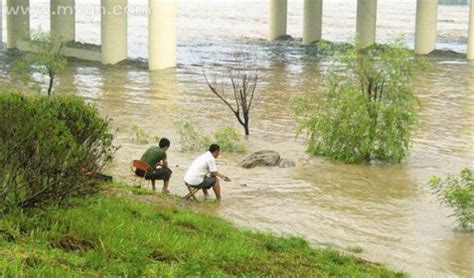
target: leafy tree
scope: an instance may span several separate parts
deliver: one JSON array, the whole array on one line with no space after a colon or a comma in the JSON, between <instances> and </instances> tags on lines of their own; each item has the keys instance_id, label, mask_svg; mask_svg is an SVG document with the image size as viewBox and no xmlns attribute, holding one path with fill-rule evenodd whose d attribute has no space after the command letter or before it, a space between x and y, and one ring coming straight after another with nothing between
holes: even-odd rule
<instances>
[{"instance_id":1,"label":"leafy tree","mask_svg":"<svg viewBox=\"0 0 474 278\"><path fill-rule=\"evenodd\" d=\"M216 78L211 82L205 73L204 75L206 82L212 93L217 97L230 109L244 129L246 136L250 135L250 112L253 107L258 80L258 71L250 65L250 58L246 55L236 55L232 61L233 66L225 76L230 80L232 95L228 97L225 90L226 86L224 82L218 83L217 78ZM235 105L231 104L235 102Z\"/></svg>"},{"instance_id":2,"label":"leafy tree","mask_svg":"<svg viewBox=\"0 0 474 278\"><path fill-rule=\"evenodd\" d=\"M31 37L29 41L29 47L31 51L23 54L20 57L14 64L14 71L22 76L27 82L31 82L30 68L33 68L39 71L42 75L50 77L47 91L49 97L52 93L55 79L58 74L65 70L68 64L67 58L62 53L64 43L60 37L48 32L36 31Z\"/></svg>"},{"instance_id":3,"label":"leafy tree","mask_svg":"<svg viewBox=\"0 0 474 278\"><path fill-rule=\"evenodd\" d=\"M461 171L461 172L459 177L449 176L444 180L436 176L431 178L429 185L440 201L450 207L454 210L453 216L458 220L460 228L466 231L473 227L474 223L474 174L472 169L466 168Z\"/></svg>"},{"instance_id":4,"label":"leafy tree","mask_svg":"<svg viewBox=\"0 0 474 278\"><path fill-rule=\"evenodd\" d=\"M299 133L307 133L309 140L308 153L323 156L348 163L359 163L374 159L395 162L399 162L406 156L410 146L411 139L417 123L418 105L414 92L414 82L416 71L424 64L414 59L413 53L398 41L388 46L377 45L362 49L359 45L334 54L333 61L329 66L327 79L322 89L299 98L294 103L294 111L299 123Z\"/></svg>"}]
</instances>

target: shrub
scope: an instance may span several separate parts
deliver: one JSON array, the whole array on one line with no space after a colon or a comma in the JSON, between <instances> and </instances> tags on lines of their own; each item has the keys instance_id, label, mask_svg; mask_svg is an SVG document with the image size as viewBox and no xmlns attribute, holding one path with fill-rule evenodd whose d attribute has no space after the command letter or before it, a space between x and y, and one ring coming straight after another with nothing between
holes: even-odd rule
<instances>
[{"instance_id":1,"label":"shrub","mask_svg":"<svg viewBox=\"0 0 474 278\"><path fill-rule=\"evenodd\" d=\"M214 142L220 145L221 149L226 152L239 153L244 153L246 150L246 148L242 141L242 137L239 134L234 128L230 127L222 127L216 131L213 135L214 135Z\"/></svg>"},{"instance_id":2,"label":"shrub","mask_svg":"<svg viewBox=\"0 0 474 278\"><path fill-rule=\"evenodd\" d=\"M299 121L299 133L306 132L309 140L308 152L315 155L319 155L348 163L360 163L364 161L379 160L394 162L399 162L407 155L411 140L417 121L418 110L417 100L414 94L414 79L416 70L421 63L416 62L413 58L412 52L403 47L404 46L397 42L392 45L383 47L379 46L363 49L357 46L336 55L333 63L329 69L327 81L323 89L298 99L294 103L294 112Z\"/></svg>"},{"instance_id":3,"label":"shrub","mask_svg":"<svg viewBox=\"0 0 474 278\"><path fill-rule=\"evenodd\" d=\"M101 172L110 160L115 149L112 145L113 137L109 130L109 122L101 118L96 110L90 105L85 104L81 99L73 97L58 97L50 98L38 96L32 97L14 93L0 93L0 211L6 212L13 208L24 208L37 207L51 203L62 203L74 196L81 196L96 192L99 188L98 184L85 173Z\"/></svg>"},{"instance_id":4,"label":"shrub","mask_svg":"<svg viewBox=\"0 0 474 278\"><path fill-rule=\"evenodd\" d=\"M179 131L181 139L181 151L202 151L207 149L211 143L215 143L219 144L222 151L232 153L243 153L247 150L243 142L242 137L234 128L230 127L223 127L214 132L211 136L203 135L202 129L196 125L192 123L188 122L184 122L181 126Z\"/></svg>"},{"instance_id":5,"label":"shrub","mask_svg":"<svg viewBox=\"0 0 474 278\"><path fill-rule=\"evenodd\" d=\"M429 185L440 201L455 210L452 216L455 216L461 229L466 230L472 230L474 223L474 177L473 170L465 167L461 172L459 177L449 176L444 180L438 177L432 177L429 183Z\"/></svg>"}]
</instances>

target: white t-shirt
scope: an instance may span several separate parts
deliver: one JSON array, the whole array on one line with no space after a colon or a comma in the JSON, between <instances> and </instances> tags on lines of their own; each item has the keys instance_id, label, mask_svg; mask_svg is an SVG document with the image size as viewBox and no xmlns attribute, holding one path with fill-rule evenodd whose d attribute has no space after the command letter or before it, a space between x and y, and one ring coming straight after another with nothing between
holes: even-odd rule
<instances>
[{"instance_id":1,"label":"white t-shirt","mask_svg":"<svg viewBox=\"0 0 474 278\"><path fill-rule=\"evenodd\" d=\"M212 172L218 172L215 159L211 152L208 151L195 159L189 168L185 175L184 180L187 184L192 185L197 185L201 184L204 180L205 176Z\"/></svg>"}]
</instances>

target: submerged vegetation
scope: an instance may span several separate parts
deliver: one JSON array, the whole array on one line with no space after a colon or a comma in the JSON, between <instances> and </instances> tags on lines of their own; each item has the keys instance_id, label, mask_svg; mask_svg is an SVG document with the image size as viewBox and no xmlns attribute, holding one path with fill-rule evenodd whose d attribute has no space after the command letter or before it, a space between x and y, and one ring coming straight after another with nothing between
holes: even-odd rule
<instances>
[{"instance_id":1,"label":"submerged vegetation","mask_svg":"<svg viewBox=\"0 0 474 278\"><path fill-rule=\"evenodd\" d=\"M430 180L429 185L440 201L444 204L453 209L453 215L458 222L461 229L465 231L473 231L474 225L474 173L472 169L466 168L461 171L460 176L449 176L443 180L438 177L434 177Z\"/></svg>"},{"instance_id":2,"label":"submerged vegetation","mask_svg":"<svg viewBox=\"0 0 474 278\"><path fill-rule=\"evenodd\" d=\"M160 136L151 136L140 127L137 125L132 125L131 130L131 138L133 143L144 145L144 144L148 144L152 142L155 143L159 142L161 138Z\"/></svg>"},{"instance_id":3,"label":"submerged vegetation","mask_svg":"<svg viewBox=\"0 0 474 278\"><path fill-rule=\"evenodd\" d=\"M230 153L246 153L246 147L241 136L234 128L226 126L222 127L217 130L210 136L204 135L202 129L195 124L187 121L182 123L179 131L181 140L180 143L181 147L181 151L202 151L207 149L211 143L215 143L220 145L222 151Z\"/></svg>"},{"instance_id":4,"label":"submerged vegetation","mask_svg":"<svg viewBox=\"0 0 474 278\"><path fill-rule=\"evenodd\" d=\"M148 204L128 197L125 189L109 189L110 194L100 194L88 200L77 200L70 209L65 209L52 206L41 212L15 212L0 219L0 276L40 276L44 277L95 276L154 277L160 276L173 277L203 276L210 277L246 276L259 277L267 276L280 277L289 275L311 277L328 276L345 277L400 277L404 274L389 271L381 266L349 256L344 256L332 249L313 249L308 246L307 242L299 238L279 238L272 235L239 230L224 220L203 214L199 214L179 207L178 202L171 197L152 196L158 204Z\"/></svg>"},{"instance_id":5,"label":"submerged vegetation","mask_svg":"<svg viewBox=\"0 0 474 278\"><path fill-rule=\"evenodd\" d=\"M359 163L372 160L380 160L394 162L399 162L407 155L416 125L418 112L418 104L414 92L414 82L417 70L420 64L414 59L413 53L397 42L388 46L376 46L363 49L357 46L353 48L348 48L341 52L336 51L333 62L328 71L328 76L323 89L309 94L296 100L294 104L294 111L300 123L299 132L307 134L309 141L308 152L315 155L320 155L348 163Z\"/></svg>"}]
</instances>

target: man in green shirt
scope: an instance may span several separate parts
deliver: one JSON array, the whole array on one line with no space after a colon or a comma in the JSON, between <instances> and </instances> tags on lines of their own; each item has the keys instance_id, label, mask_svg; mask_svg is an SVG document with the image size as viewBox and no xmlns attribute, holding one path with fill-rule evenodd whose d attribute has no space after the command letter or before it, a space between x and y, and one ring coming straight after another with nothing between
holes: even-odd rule
<instances>
[{"instance_id":1,"label":"man in green shirt","mask_svg":"<svg viewBox=\"0 0 474 278\"><path fill-rule=\"evenodd\" d=\"M156 191L155 182L157 180L163 180L163 184L162 193L168 193L170 192L168 188L169 182L172 172L168 166L167 157L166 153L170 146L170 141L166 138L162 138L159 143L159 147L155 146L148 148L141 158L141 161L146 162L152 168L145 173L142 169L137 169L135 173L141 177L145 177L146 180L151 180L153 190Z\"/></svg>"}]
</instances>

